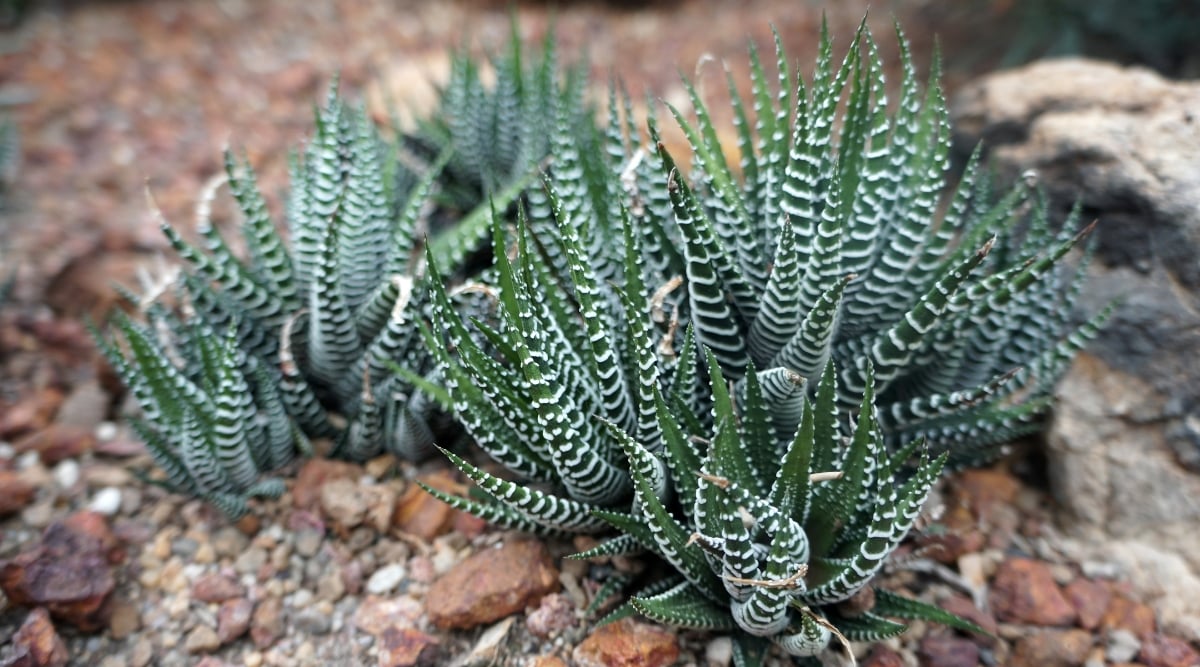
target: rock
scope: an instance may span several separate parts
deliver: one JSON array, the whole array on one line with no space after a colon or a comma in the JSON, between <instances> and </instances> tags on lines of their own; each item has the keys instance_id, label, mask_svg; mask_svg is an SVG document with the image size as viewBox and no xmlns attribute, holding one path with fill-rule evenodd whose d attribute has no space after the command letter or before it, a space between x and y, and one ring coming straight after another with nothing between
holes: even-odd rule
<instances>
[{"instance_id":1,"label":"rock","mask_svg":"<svg viewBox=\"0 0 1200 667\"><path fill-rule=\"evenodd\" d=\"M88 505L89 510L105 516L114 516L121 508L122 496L120 488L109 486L99 490Z\"/></svg>"},{"instance_id":2,"label":"rock","mask_svg":"<svg viewBox=\"0 0 1200 667\"><path fill-rule=\"evenodd\" d=\"M325 635L331 630L331 621L330 615L313 606L307 606L294 613L292 620L297 631L307 635Z\"/></svg>"},{"instance_id":3,"label":"rock","mask_svg":"<svg viewBox=\"0 0 1200 667\"><path fill-rule=\"evenodd\" d=\"M217 636L222 645L230 643L245 634L249 628L254 606L251 601L243 597L239 597L223 601L217 613Z\"/></svg>"},{"instance_id":4,"label":"rock","mask_svg":"<svg viewBox=\"0 0 1200 667\"><path fill-rule=\"evenodd\" d=\"M25 665L32 667L66 667L69 657L64 641L58 635L47 611L39 607L30 612L18 630L11 638L11 657L4 664Z\"/></svg>"},{"instance_id":5,"label":"rock","mask_svg":"<svg viewBox=\"0 0 1200 667\"><path fill-rule=\"evenodd\" d=\"M549 655L545 656L539 656L535 657L528 663L528 667L568 667L567 663L557 656Z\"/></svg>"},{"instance_id":6,"label":"rock","mask_svg":"<svg viewBox=\"0 0 1200 667\"><path fill-rule=\"evenodd\" d=\"M308 529L304 529L296 533L295 540L295 549L298 554L304 557L311 557L315 555L319 549L324 539L323 531Z\"/></svg>"},{"instance_id":7,"label":"rock","mask_svg":"<svg viewBox=\"0 0 1200 667\"><path fill-rule=\"evenodd\" d=\"M976 667L979 661L980 649L975 643L967 639L946 635L935 635L931 634L923 637L918 646L917 653L921 660L920 664L924 667Z\"/></svg>"},{"instance_id":8,"label":"rock","mask_svg":"<svg viewBox=\"0 0 1200 667\"><path fill-rule=\"evenodd\" d=\"M1001 563L997 569L989 596L990 604L998 620L1047 626L1063 626L1071 624L1076 618L1076 611L1065 598L1054 578L1050 568L1046 563L1024 558L1012 558Z\"/></svg>"},{"instance_id":9,"label":"rock","mask_svg":"<svg viewBox=\"0 0 1200 667\"><path fill-rule=\"evenodd\" d=\"M461 659L462 663L469 665L493 665L502 663L500 652L516 618L510 616L489 627L482 632L468 654Z\"/></svg>"},{"instance_id":10,"label":"rock","mask_svg":"<svg viewBox=\"0 0 1200 667\"><path fill-rule=\"evenodd\" d=\"M963 90L953 106L952 117L959 145L969 150L980 138L986 142L992 161L1008 176L1034 168L1056 202L1067 205L1081 197L1086 208L1102 213L1108 229L1101 236L1101 256L1107 264L1137 266L1160 260L1189 287L1200 285L1200 270L1193 251L1200 225L1200 176L1193 168L1200 151L1200 137L1192 114L1200 103L1200 82L1171 82L1146 69L1072 59L1052 59L990 76Z\"/></svg>"},{"instance_id":11,"label":"rock","mask_svg":"<svg viewBox=\"0 0 1200 667\"><path fill-rule=\"evenodd\" d=\"M59 488L68 491L72 489L79 481L81 474L80 466L77 460L73 459L64 459L54 466L52 473L55 482Z\"/></svg>"},{"instance_id":12,"label":"rock","mask_svg":"<svg viewBox=\"0 0 1200 667\"><path fill-rule=\"evenodd\" d=\"M357 480L362 474L361 468L350 463L317 457L307 460L297 474L292 491L293 504L296 508L308 510L316 508L320 499L321 490L325 484L336 479Z\"/></svg>"},{"instance_id":13,"label":"rock","mask_svg":"<svg viewBox=\"0 0 1200 667\"><path fill-rule=\"evenodd\" d=\"M1138 638L1143 640L1155 632L1156 626L1154 611L1146 605L1135 601L1123 595L1115 595L1101 620L1101 627L1108 629L1123 629L1132 633Z\"/></svg>"},{"instance_id":14,"label":"rock","mask_svg":"<svg viewBox=\"0 0 1200 667\"><path fill-rule=\"evenodd\" d=\"M732 639L726 635L720 637L716 637L708 641L705 647L705 654L704 658L706 667L727 667L732 664L733 656L733 650ZM882 665L875 665L875 667L887 667Z\"/></svg>"},{"instance_id":15,"label":"rock","mask_svg":"<svg viewBox=\"0 0 1200 667\"><path fill-rule=\"evenodd\" d=\"M62 522L55 522L45 530L39 543L0 566L0 587L12 604L45 607L51 615L86 632L94 632L108 626L110 607L109 602L115 583L110 561L119 555L119 548L102 517L91 513L79 513Z\"/></svg>"},{"instance_id":16,"label":"rock","mask_svg":"<svg viewBox=\"0 0 1200 667\"><path fill-rule=\"evenodd\" d=\"M338 478L327 481L321 486L319 494L319 506L323 514L331 523L333 528L343 535L348 533L353 528L363 523L370 508L371 499L364 486L353 480L344 478Z\"/></svg>"},{"instance_id":17,"label":"rock","mask_svg":"<svg viewBox=\"0 0 1200 667\"><path fill-rule=\"evenodd\" d=\"M1017 640L1013 650L1010 664L1014 667L1077 667L1084 664L1094 640L1090 632L1078 629L1059 630L1052 629L1034 632Z\"/></svg>"},{"instance_id":18,"label":"rock","mask_svg":"<svg viewBox=\"0 0 1200 667\"><path fill-rule=\"evenodd\" d=\"M367 593L377 595L388 593L396 589L405 578L406 570L403 564L393 563L376 570L366 582L365 589Z\"/></svg>"},{"instance_id":19,"label":"rock","mask_svg":"<svg viewBox=\"0 0 1200 667\"><path fill-rule=\"evenodd\" d=\"M461 562L432 584L425 600L426 610L431 622L440 629L467 628L495 621L537 602L546 594L557 591L559 587L558 573L545 548L540 542L529 540L516 540L482 551Z\"/></svg>"},{"instance_id":20,"label":"rock","mask_svg":"<svg viewBox=\"0 0 1200 667\"><path fill-rule=\"evenodd\" d=\"M193 599L204 602L213 603L219 603L231 599L245 596L246 592L244 587L231 577L218 573L211 573L203 576L193 583L190 592Z\"/></svg>"},{"instance_id":21,"label":"rock","mask_svg":"<svg viewBox=\"0 0 1200 667\"><path fill-rule=\"evenodd\" d=\"M1133 660L1141 650L1141 641L1130 631L1122 629L1113 629L1108 632L1106 637L1105 656L1111 662L1128 662Z\"/></svg>"},{"instance_id":22,"label":"rock","mask_svg":"<svg viewBox=\"0 0 1200 667\"><path fill-rule=\"evenodd\" d=\"M113 602L109 625L109 636L115 639L120 640L130 636L141 628L140 614L136 605L126 600L117 599Z\"/></svg>"},{"instance_id":23,"label":"rock","mask_svg":"<svg viewBox=\"0 0 1200 667\"><path fill-rule=\"evenodd\" d=\"M256 647L260 649L270 648L283 634L285 629L282 602L277 597L268 597L259 602L252 615L250 631L251 637Z\"/></svg>"},{"instance_id":24,"label":"rock","mask_svg":"<svg viewBox=\"0 0 1200 667\"><path fill-rule=\"evenodd\" d=\"M355 627L365 633L379 637L390 627L416 627L423 611L421 603L410 597L383 598L376 596L367 596L359 605L353 620Z\"/></svg>"},{"instance_id":25,"label":"rock","mask_svg":"<svg viewBox=\"0 0 1200 667\"><path fill-rule=\"evenodd\" d=\"M232 664L210 655L202 658L196 663L195 667L234 667Z\"/></svg>"},{"instance_id":26,"label":"rock","mask_svg":"<svg viewBox=\"0 0 1200 667\"><path fill-rule=\"evenodd\" d=\"M906 663L902 655L898 653L893 649L881 644L877 644L862 663L862 667L906 667Z\"/></svg>"},{"instance_id":27,"label":"rock","mask_svg":"<svg viewBox=\"0 0 1200 667\"><path fill-rule=\"evenodd\" d=\"M552 593L543 597L536 608L530 611L526 618L526 628L533 635L541 639L549 639L576 625L575 607L568 596L561 593Z\"/></svg>"},{"instance_id":28,"label":"rock","mask_svg":"<svg viewBox=\"0 0 1200 667\"><path fill-rule=\"evenodd\" d=\"M256 546L252 546L241 553L234 559L234 568L238 573L245 574L255 574L267 563L268 557L268 553L263 548Z\"/></svg>"},{"instance_id":29,"label":"rock","mask_svg":"<svg viewBox=\"0 0 1200 667\"><path fill-rule=\"evenodd\" d=\"M184 645L186 651L191 654L210 653L217 650L220 646L220 641L215 631L207 625L198 625L187 634Z\"/></svg>"},{"instance_id":30,"label":"rock","mask_svg":"<svg viewBox=\"0 0 1200 667\"><path fill-rule=\"evenodd\" d=\"M380 638L378 663L379 667L431 667L437 664L440 652L437 639L416 629L388 627Z\"/></svg>"},{"instance_id":31,"label":"rock","mask_svg":"<svg viewBox=\"0 0 1200 667\"><path fill-rule=\"evenodd\" d=\"M95 442L95 438L90 428L62 425L52 425L15 443L17 453L36 452L44 465L52 466L66 459L74 459L91 450Z\"/></svg>"},{"instance_id":32,"label":"rock","mask_svg":"<svg viewBox=\"0 0 1200 667\"><path fill-rule=\"evenodd\" d=\"M1072 605L1076 611L1078 625L1083 629L1092 630L1098 627L1112 598L1112 593L1110 588L1102 583L1083 578L1077 578L1068 584L1063 591L1065 596Z\"/></svg>"},{"instance_id":33,"label":"rock","mask_svg":"<svg viewBox=\"0 0 1200 667\"><path fill-rule=\"evenodd\" d=\"M410 484L398 500L392 524L401 531L428 541L440 534L447 532L453 526L455 511L450 506L435 498L417 484ZM436 489L452 493L461 492L462 484L456 481L446 472L439 472L422 476L416 479Z\"/></svg>"},{"instance_id":34,"label":"rock","mask_svg":"<svg viewBox=\"0 0 1200 667\"><path fill-rule=\"evenodd\" d=\"M0 469L0 488L4 488L4 493L0 493L0 518L19 512L32 502L36 494L37 488L34 484L24 478L20 472Z\"/></svg>"},{"instance_id":35,"label":"rock","mask_svg":"<svg viewBox=\"0 0 1200 667\"><path fill-rule=\"evenodd\" d=\"M108 411L110 398L97 379L93 378L76 384L65 397L55 416L55 424L81 427L88 429L93 429L106 419Z\"/></svg>"},{"instance_id":36,"label":"rock","mask_svg":"<svg viewBox=\"0 0 1200 667\"><path fill-rule=\"evenodd\" d=\"M154 647L148 638L141 638L133 646L130 655L129 660L131 667L144 667L150 663L154 656Z\"/></svg>"},{"instance_id":37,"label":"rock","mask_svg":"<svg viewBox=\"0 0 1200 667\"><path fill-rule=\"evenodd\" d=\"M1185 642L1181 640L1155 633L1149 636L1142 644L1138 659L1148 667L1197 667L1200 663L1200 654Z\"/></svg>"},{"instance_id":38,"label":"rock","mask_svg":"<svg viewBox=\"0 0 1200 667\"><path fill-rule=\"evenodd\" d=\"M1092 262L1079 309L1093 313L1119 295L1124 299L1108 325L1059 385L1057 407L1045 444L1051 485L1065 514L1062 524L1083 542L1072 558L1110 558L1125 565L1138 595L1152 602L1164 626L1194 641L1200 641L1200 537L1193 527L1200 522L1200 266L1200 137L1195 109L1200 108L1200 82L1166 80L1147 70L1069 59L1047 61L987 77L963 91L952 112L960 145L973 145L980 137L988 143L993 164L1009 177L1032 167L1059 211L1080 199L1086 220L1098 219L1098 262ZM1163 596L1153 567L1133 554L1149 554L1161 564L1178 557L1184 566L1171 565L1174 595Z\"/></svg>"},{"instance_id":39,"label":"rock","mask_svg":"<svg viewBox=\"0 0 1200 667\"><path fill-rule=\"evenodd\" d=\"M215 531L211 537L211 544L218 557L235 558L245 550L248 544L248 538L235 528L231 526L223 526Z\"/></svg>"},{"instance_id":40,"label":"rock","mask_svg":"<svg viewBox=\"0 0 1200 667\"><path fill-rule=\"evenodd\" d=\"M627 618L597 628L574 649L572 657L577 667L665 667L674 663L679 658L679 646L675 634L658 626L639 622Z\"/></svg>"}]
</instances>

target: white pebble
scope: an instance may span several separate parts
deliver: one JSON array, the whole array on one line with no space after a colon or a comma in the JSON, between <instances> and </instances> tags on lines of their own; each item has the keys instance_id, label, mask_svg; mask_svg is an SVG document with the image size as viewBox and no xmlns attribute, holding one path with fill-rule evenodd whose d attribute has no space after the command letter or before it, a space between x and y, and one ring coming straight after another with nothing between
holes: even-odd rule
<instances>
[{"instance_id":1,"label":"white pebble","mask_svg":"<svg viewBox=\"0 0 1200 667\"><path fill-rule=\"evenodd\" d=\"M112 441L118 435L118 427L113 421L105 421L98 424L94 430L94 434L97 440L104 442Z\"/></svg>"},{"instance_id":2,"label":"white pebble","mask_svg":"<svg viewBox=\"0 0 1200 667\"><path fill-rule=\"evenodd\" d=\"M72 459L65 459L53 468L53 477L60 488L65 489L73 488L80 478L81 472L79 463Z\"/></svg>"},{"instance_id":3,"label":"white pebble","mask_svg":"<svg viewBox=\"0 0 1200 667\"><path fill-rule=\"evenodd\" d=\"M115 515L120 508L121 502L121 490L115 487L104 487L97 492L88 507L91 510L103 515L110 516Z\"/></svg>"},{"instance_id":4,"label":"white pebble","mask_svg":"<svg viewBox=\"0 0 1200 667\"><path fill-rule=\"evenodd\" d=\"M40 464L40 457L37 451L27 451L19 456L17 459L16 466L18 470L23 470L28 469Z\"/></svg>"},{"instance_id":5,"label":"white pebble","mask_svg":"<svg viewBox=\"0 0 1200 667\"><path fill-rule=\"evenodd\" d=\"M0 459L7 460L11 460L16 457L16 452L15 448L10 442L0 441Z\"/></svg>"},{"instance_id":6,"label":"white pebble","mask_svg":"<svg viewBox=\"0 0 1200 667\"><path fill-rule=\"evenodd\" d=\"M393 591L406 576L406 571L404 565L397 563L393 563L376 570L369 579L366 584L366 589L368 593L379 595Z\"/></svg>"}]
</instances>

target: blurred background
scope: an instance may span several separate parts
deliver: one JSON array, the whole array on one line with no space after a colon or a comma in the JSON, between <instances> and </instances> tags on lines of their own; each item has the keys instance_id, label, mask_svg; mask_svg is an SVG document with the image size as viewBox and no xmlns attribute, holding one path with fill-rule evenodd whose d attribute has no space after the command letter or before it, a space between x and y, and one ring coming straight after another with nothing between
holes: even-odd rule
<instances>
[{"instance_id":1,"label":"blurred background","mask_svg":"<svg viewBox=\"0 0 1200 667\"><path fill-rule=\"evenodd\" d=\"M187 222L200 184L217 171L223 146L245 150L264 179L267 192L277 197L285 183L286 156L312 124L312 108L337 72L348 96L364 98L380 119L389 96L404 114L429 110L437 82L447 75L449 48L497 49L506 41L513 16L522 38L537 41L554 25L565 61L587 58L598 92L617 75L636 97L648 95L687 107L679 73L694 77L717 102L724 86L720 63L729 61L736 80L747 80L744 55L749 41L770 54L773 25L798 63L811 63L822 15L839 44L844 46L865 14L889 66L898 66L894 20L903 26L920 72L928 72L935 48L940 45L948 96L985 72L1051 56L1084 55L1149 66L1172 78L1200 74L1200 3L1196 0L848 0L824 3L813 0L685 0L539 3L489 1L209 0L0 0L0 114L11 120L19 156L4 169L7 184L0 227L4 264L19 265L14 297L49 304L59 316L101 315L111 302L113 280L129 284L137 263L164 246L146 208L142 187L148 185L171 222Z\"/></svg>"}]
</instances>

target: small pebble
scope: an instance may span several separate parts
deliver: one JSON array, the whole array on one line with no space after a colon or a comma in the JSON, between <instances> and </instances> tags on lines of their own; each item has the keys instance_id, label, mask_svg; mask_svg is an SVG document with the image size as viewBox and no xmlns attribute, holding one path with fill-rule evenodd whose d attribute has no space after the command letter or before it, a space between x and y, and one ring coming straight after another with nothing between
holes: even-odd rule
<instances>
[{"instance_id":1,"label":"small pebble","mask_svg":"<svg viewBox=\"0 0 1200 667\"><path fill-rule=\"evenodd\" d=\"M1116 663L1131 662L1141 649L1141 642L1133 633L1127 630L1118 628L1111 630L1107 633L1105 649L1107 660Z\"/></svg>"},{"instance_id":2,"label":"small pebble","mask_svg":"<svg viewBox=\"0 0 1200 667\"><path fill-rule=\"evenodd\" d=\"M315 530L306 529L298 532L295 539L295 548L296 552L305 557L310 557L316 554L322 543L323 539L323 534Z\"/></svg>"},{"instance_id":3,"label":"small pebble","mask_svg":"<svg viewBox=\"0 0 1200 667\"><path fill-rule=\"evenodd\" d=\"M88 509L105 516L113 516L120 510L122 501L122 495L121 490L115 487L104 487L98 491L89 504Z\"/></svg>"},{"instance_id":4,"label":"small pebble","mask_svg":"<svg viewBox=\"0 0 1200 667\"><path fill-rule=\"evenodd\" d=\"M406 572L405 567L401 564L397 563L393 563L381 568L372 574L366 584L366 592L373 594L380 595L388 593L394 590L401 582L405 578Z\"/></svg>"},{"instance_id":5,"label":"small pebble","mask_svg":"<svg viewBox=\"0 0 1200 667\"><path fill-rule=\"evenodd\" d=\"M330 617L319 610L311 607L301 609L293 618L293 622L296 630L302 633L315 635L328 633L331 628L331 621Z\"/></svg>"},{"instance_id":6,"label":"small pebble","mask_svg":"<svg viewBox=\"0 0 1200 667\"><path fill-rule=\"evenodd\" d=\"M240 573L246 574L255 573L266 563L268 556L266 551L259 547L251 547L243 552L235 559L234 568Z\"/></svg>"},{"instance_id":7,"label":"small pebble","mask_svg":"<svg viewBox=\"0 0 1200 667\"><path fill-rule=\"evenodd\" d=\"M129 657L129 662L131 667L146 667L150 662L153 657L154 651L154 647L148 639L142 638L135 643Z\"/></svg>"},{"instance_id":8,"label":"small pebble","mask_svg":"<svg viewBox=\"0 0 1200 667\"><path fill-rule=\"evenodd\" d=\"M185 648L187 652L192 654L201 653L209 653L216 650L220 647L220 642L218 636L212 628L204 625L200 625L192 630L188 635L185 641Z\"/></svg>"},{"instance_id":9,"label":"small pebble","mask_svg":"<svg viewBox=\"0 0 1200 667\"><path fill-rule=\"evenodd\" d=\"M710 640L705 649L705 659L707 667L726 667L731 664L733 652L732 643L730 637L718 637Z\"/></svg>"},{"instance_id":10,"label":"small pebble","mask_svg":"<svg viewBox=\"0 0 1200 667\"><path fill-rule=\"evenodd\" d=\"M81 471L79 463L72 459L64 459L54 467L52 474L57 485L63 489L71 489L79 480L81 475Z\"/></svg>"},{"instance_id":11,"label":"small pebble","mask_svg":"<svg viewBox=\"0 0 1200 667\"><path fill-rule=\"evenodd\" d=\"M211 540L212 546L219 557L237 558L246 550L248 539L233 526L224 526L213 533Z\"/></svg>"}]
</instances>

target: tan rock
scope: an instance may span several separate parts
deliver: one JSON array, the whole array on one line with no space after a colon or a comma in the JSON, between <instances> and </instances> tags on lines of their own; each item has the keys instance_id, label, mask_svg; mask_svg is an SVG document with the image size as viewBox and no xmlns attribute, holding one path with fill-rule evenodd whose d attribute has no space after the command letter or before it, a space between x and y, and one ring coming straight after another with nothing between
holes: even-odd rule
<instances>
[{"instance_id":1,"label":"tan rock","mask_svg":"<svg viewBox=\"0 0 1200 667\"><path fill-rule=\"evenodd\" d=\"M141 626L140 616L137 605L125 600L118 599L114 601L109 622L109 635L114 639L123 639L138 631Z\"/></svg>"},{"instance_id":2,"label":"tan rock","mask_svg":"<svg viewBox=\"0 0 1200 667\"><path fill-rule=\"evenodd\" d=\"M316 508L320 498L321 490L325 483L337 479L348 479L355 480L362 476L361 468L350 463L321 458L314 458L306 461L297 474L292 490L293 503L296 508L310 510Z\"/></svg>"},{"instance_id":3,"label":"tan rock","mask_svg":"<svg viewBox=\"0 0 1200 667\"><path fill-rule=\"evenodd\" d=\"M468 628L495 621L537 602L546 594L557 591L560 585L557 570L544 546L540 542L518 539L478 553L456 565L443 576L433 583L426 598L426 610L433 625L443 629Z\"/></svg>"},{"instance_id":4,"label":"tan rock","mask_svg":"<svg viewBox=\"0 0 1200 667\"><path fill-rule=\"evenodd\" d=\"M217 650L220 646L220 641L215 631L207 625L199 625L191 630L186 636L184 645L187 652L192 654L209 653Z\"/></svg>"},{"instance_id":5,"label":"tan rock","mask_svg":"<svg viewBox=\"0 0 1200 667\"><path fill-rule=\"evenodd\" d=\"M1113 597L1105 613L1100 622L1100 626L1105 629L1122 629L1130 632L1143 641L1156 631L1156 621L1154 611L1148 606L1131 599L1127 596L1118 594Z\"/></svg>"},{"instance_id":6,"label":"tan rock","mask_svg":"<svg viewBox=\"0 0 1200 667\"><path fill-rule=\"evenodd\" d=\"M1011 660L1012 667L1077 667L1084 664L1092 647L1093 637L1091 633L1085 630L1073 629L1061 630L1053 629L1034 632L1018 640L1015 645Z\"/></svg>"},{"instance_id":7,"label":"tan rock","mask_svg":"<svg viewBox=\"0 0 1200 667\"><path fill-rule=\"evenodd\" d=\"M659 626L638 622L628 618L598 628L575 648L572 657L578 667L664 667L674 664L679 655L678 640L674 633Z\"/></svg>"}]
</instances>

